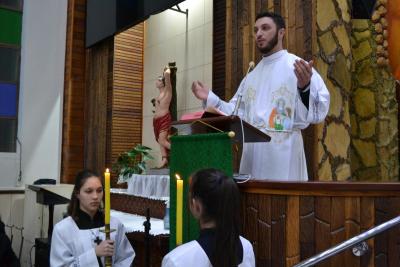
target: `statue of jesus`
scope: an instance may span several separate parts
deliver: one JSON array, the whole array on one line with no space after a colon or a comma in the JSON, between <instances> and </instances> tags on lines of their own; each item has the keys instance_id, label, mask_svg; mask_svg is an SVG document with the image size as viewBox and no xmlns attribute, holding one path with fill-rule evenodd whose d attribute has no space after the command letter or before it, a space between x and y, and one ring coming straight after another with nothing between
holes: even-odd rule
<instances>
[{"instance_id":1,"label":"statue of jesus","mask_svg":"<svg viewBox=\"0 0 400 267\"><path fill-rule=\"evenodd\" d=\"M170 68L166 67L164 70L163 75L159 76L156 82L156 87L159 91L159 95L155 98L155 111L153 121L153 125L155 137L160 146L161 157L161 164L160 168L167 167L168 165L168 161L169 151L171 146L168 136L170 132L170 127L172 119L171 114L169 110L172 97L171 72Z\"/></svg>"}]
</instances>

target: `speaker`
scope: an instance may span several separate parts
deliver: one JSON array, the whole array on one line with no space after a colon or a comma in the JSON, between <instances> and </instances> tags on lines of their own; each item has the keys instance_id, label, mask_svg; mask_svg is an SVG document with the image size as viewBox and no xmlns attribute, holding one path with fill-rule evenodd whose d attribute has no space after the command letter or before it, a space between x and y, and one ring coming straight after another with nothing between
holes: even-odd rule
<instances>
[{"instance_id":1,"label":"speaker","mask_svg":"<svg viewBox=\"0 0 400 267\"><path fill-rule=\"evenodd\" d=\"M371 19L373 9L375 5L376 1L377 0L352 0L352 18L355 19Z\"/></svg>"},{"instance_id":2,"label":"speaker","mask_svg":"<svg viewBox=\"0 0 400 267\"><path fill-rule=\"evenodd\" d=\"M147 19L150 15L158 13L176 5L184 0L87 0L86 9L86 48L90 47L98 42L111 37L118 33L131 27Z\"/></svg>"},{"instance_id":3,"label":"speaker","mask_svg":"<svg viewBox=\"0 0 400 267\"><path fill-rule=\"evenodd\" d=\"M49 267L50 265L50 243L48 238L36 238L35 241L35 267Z\"/></svg>"}]
</instances>

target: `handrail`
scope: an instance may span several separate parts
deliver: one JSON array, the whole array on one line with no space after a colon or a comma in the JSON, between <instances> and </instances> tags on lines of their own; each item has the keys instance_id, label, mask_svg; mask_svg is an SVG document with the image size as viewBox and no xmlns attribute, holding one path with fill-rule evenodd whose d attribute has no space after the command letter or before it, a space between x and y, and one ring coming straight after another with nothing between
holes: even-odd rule
<instances>
[{"instance_id":1,"label":"handrail","mask_svg":"<svg viewBox=\"0 0 400 267\"><path fill-rule=\"evenodd\" d=\"M367 231L354 237L343 242L320 253L316 255L293 266L294 267L305 267L314 265L328 258L333 256L346 249L354 246L374 236L395 226L400 223L400 215Z\"/></svg>"}]
</instances>

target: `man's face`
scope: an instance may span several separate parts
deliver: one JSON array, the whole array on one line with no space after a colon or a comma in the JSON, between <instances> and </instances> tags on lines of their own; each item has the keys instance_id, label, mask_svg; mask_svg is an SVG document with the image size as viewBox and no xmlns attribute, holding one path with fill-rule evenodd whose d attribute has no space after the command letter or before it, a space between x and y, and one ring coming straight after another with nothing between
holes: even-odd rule
<instances>
[{"instance_id":1,"label":"man's face","mask_svg":"<svg viewBox=\"0 0 400 267\"><path fill-rule=\"evenodd\" d=\"M274 50L278 44L279 40L279 32L276 25L272 19L268 17L262 17L257 20L254 27L254 30L256 45L260 52L265 55L271 54Z\"/></svg>"}]
</instances>

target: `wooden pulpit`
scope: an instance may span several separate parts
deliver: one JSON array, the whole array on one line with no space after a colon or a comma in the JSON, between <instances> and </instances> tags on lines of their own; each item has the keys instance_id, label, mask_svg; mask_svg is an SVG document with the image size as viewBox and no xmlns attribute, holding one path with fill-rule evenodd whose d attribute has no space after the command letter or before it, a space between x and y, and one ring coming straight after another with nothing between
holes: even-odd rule
<instances>
[{"instance_id":1,"label":"wooden pulpit","mask_svg":"<svg viewBox=\"0 0 400 267\"><path fill-rule=\"evenodd\" d=\"M266 134L239 117L233 115L227 116L223 116L211 113L204 112L202 118L198 119L184 120L173 122L171 126L176 130L178 135L202 134L220 132L233 132L234 136L232 139L232 152L233 160L232 164L234 173L239 173L239 169L243 143L269 142L272 138Z\"/></svg>"},{"instance_id":2,"label":"wooden pulpit","mask_svg":"<svg viewBox=\"0 0 400 267\"><path fill-rule=\"evenodd\" d=\"M233 140L240 143L269 142L271 138L266 134L239 117L234 115L226 116L221 116L205 112L203 117L199 119L185 120L173 122L171 126L177 130L179 135L212 133L221 131L224 132L229 132L231 131L235 133Z\"/></svg>"}]
</instances>

